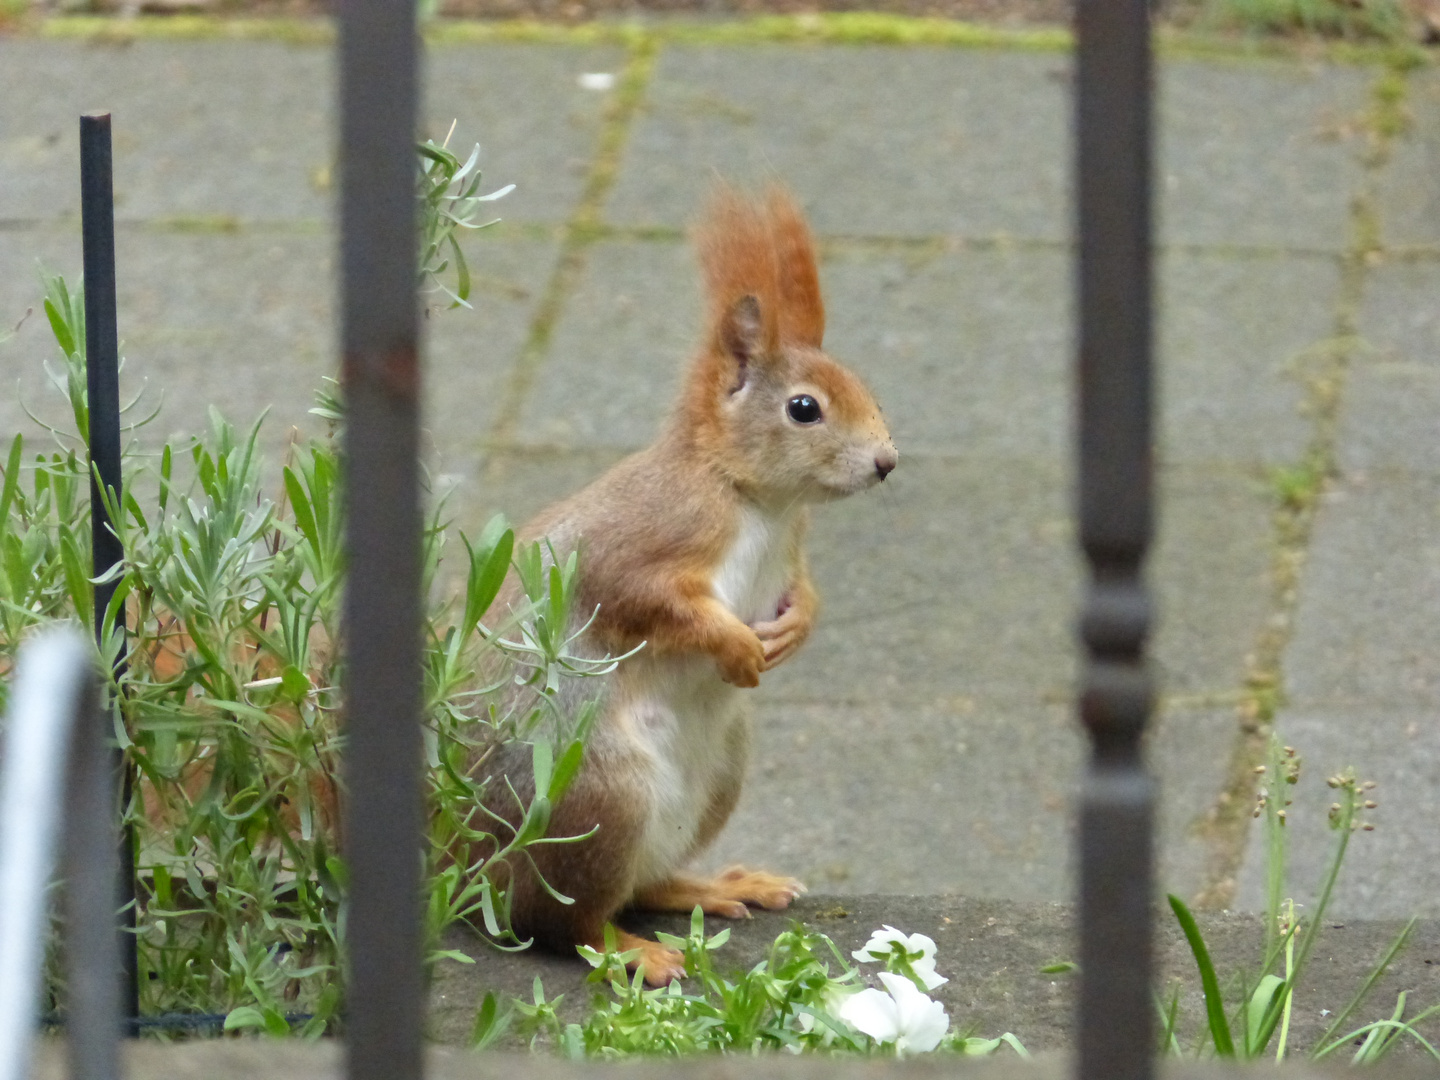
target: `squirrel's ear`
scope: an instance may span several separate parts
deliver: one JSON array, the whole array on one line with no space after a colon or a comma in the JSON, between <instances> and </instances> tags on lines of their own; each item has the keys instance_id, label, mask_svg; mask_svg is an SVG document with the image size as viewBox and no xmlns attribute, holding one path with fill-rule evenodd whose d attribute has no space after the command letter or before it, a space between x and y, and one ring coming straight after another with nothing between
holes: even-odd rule
<instances>
[{"instance_id":1,"label":"squirrel's ear","mask_svg":"<svg viewBox=\"0 0 1440 1080\"><path fill-rule=\"evenodd\" d=\"M722 317L719 327L719 342L729 356L735 360L739 373L730 392L735 393L745 385L750 361L758 356L762 350L763 326L760 304L755 295L746 295L734 303Z\"/></svg>"}]
</instances>

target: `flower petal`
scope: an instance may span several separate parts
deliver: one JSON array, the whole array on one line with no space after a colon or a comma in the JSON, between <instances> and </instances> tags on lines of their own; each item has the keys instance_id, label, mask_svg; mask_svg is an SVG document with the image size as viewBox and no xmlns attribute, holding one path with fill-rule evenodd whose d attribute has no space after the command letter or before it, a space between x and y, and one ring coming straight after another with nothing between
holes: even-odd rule
<instances>
[{"instance_id":1,"label":"flower petal","mask_svg":"<svg viewBox=\"0 0 1440 1080\"><path fill-rule=\"evenodd\" d=\"M908 936L890 925L884 925L882 929L873 932L868 942L860 949L851 953L854 958L862 962L884 960L892 951L892 945L897 943L908 950Z\"/></svg>"},{"instance_id":2,"label":"flower petal","mask_svg":"<svg viewBox=\"0 0 1440 1080\"><path fill-rule=\"evenodd\" d=\"M898 1029L897 1050L904 1052L928 1052L936 1048L949 1026L949 1020L942 1003L934 1001L916 988L908 978L887 972L877 974L894 1001L897 1010L896 1023Z\"/></svg>"},{"instance_id":3,"label":"flower petal","mask_svg":"<svg viewBox=\"0 0 1440 1080\"><path fill-rule=\"evenodd\" d=\"M890 995L875 989L865 989L850 997L840 1008L839 1016L844 1022L881 1043L894 1042L900 1034L899 1011L896 1002Z\"/></svg>"}]
</instances>

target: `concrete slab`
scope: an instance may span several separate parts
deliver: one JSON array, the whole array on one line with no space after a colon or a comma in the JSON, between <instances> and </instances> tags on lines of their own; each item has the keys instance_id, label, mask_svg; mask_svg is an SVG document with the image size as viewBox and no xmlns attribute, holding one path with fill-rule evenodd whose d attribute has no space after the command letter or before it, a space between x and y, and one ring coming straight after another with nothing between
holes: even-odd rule
<instances>
[{"instance_id":1,"label":"concrete slab","mask_svg":"<svg viewBox=\"0 0 1440 1080\"><path fill-rule=\"evenodd\" d=\"M0 41L0 97L9 103L0 121L0 219L45 219L78 215L78 113L101 108L114 112L116 215L125 220L192 218L247 221L326 220L332 209L333 74L329 47L266 42L132 40L110 44L25 38ZM604 96L580 89L575 78L585 71L616 69L619 50L519 46L436 47L428 55L428 116L433 137L442 138L452 119L458 120L453 146L484 145L482 168L496 187L514 181L519 190L496 209L512 220L555 222L566 219L579 197L604 108Z\"/></svg>"},{"instance_id":2,"label":"concrete slab","mask_svg":"<svg viewBox=\"0 0 1440 1080\"><path fill-rule=\"evenodd\" d=\"M1440 472L1440 365L1403 362L1366 363L1352 371L1346 387L1337 447L1341 469L1351 473L1398 468Z\"/></svg>"},{"instance_id":3,"label":"concrete slab","mask_svg":"<svg viewBox=\"0 0 1440 1080\"><path fill-rule=\"evenodd\" d=\"M431 136L441 140L453 119L457 121L451 148L466 151L477 142L482 146L481 162L488 191L514 182L515 192L492 206L497 215L511 222L561 223L569 218L580 198L596 151L596 142L611 95L580 89L577 77L588 72L619 72L624 65L625 51L612 47L575 47L517 44L488 46L438 45L427 50L425 107Z\"/></svg>"},{"instance_id":4,"label":"concrete slab","mask_svg":"<svg viewBox=\"0 0 1440 1080\"><path fill-rule=\"evenodd\" d=\"M954 891L969 896L1031 900L1062 900L1070 891L1069 810L1083 745L1069 709L1063 705L1025 707L971 699L950 707L900 705L878 696L866 703L767 704L758 707L754 764L734 818L703 861L713 869L739 862L794 874L818 891L842 893L885 892L911 894Z\"/></svg>"},{"instance_id":5,"label":"concrete slab","mask_svg":"<svg viewBox=\"0 0 1440 1080\"><path fill-rule=\"evenodd\" d=\"M1341 281L1336 262L1267 254L1250 258L1171 251L1161 259L1158 278L1160 311L1158 346L1161 455L1176 464L1203 461L1284 464L1301 458L1309 440L1311 421L1300 412L1304 393L1294 361L1306 350L1332 336Z\"/></svg>"},{"instance_id":6,"label":"concrete slab","mask_svg":"<svg viewBox=\"0 0 1440 1080\"><path fill-rule=\"evenodd\" d=\"M1435 708L1365 702L1342 708L1300 705L1281 714L1277 735L1303 758L1301 782L1293 789L1294 805L1288 810L1288 863L1291 895L1312 909L1334 856L1339 835L1327 827L1328 809L1336 795L1325 783L1326 778L1352 766L1358 778L1378 783L1371 794L1378 807L1361 815L1375 830L1353 833L1329 911L1333 919L1434 917L1440 913L1440 862L1433 858L1436 820L1440 818L1440 735ZM1254 823L1237 899L1241 909L1264 910L1265 898L1263 822Z\"/></svg>"},{"instance_id":7,"label":"concrete slab","mask_svg":"<svg viewBox=\"0 0 1440 1080\"><path fill-rule=\"evenodd\" d=\"M0 42L0 90L8 104L0 130L0 217L31 219L79 216L78 113L97 109L113 112L117 217L129 220L163 217L325 220L331 205L326 176L332 158L330 49L273 42L187 41L181 49L165 41L137 40L110 44L17 38Z\"/></svg>"},{"instance_id":8,"label":"concrete slab","mask_svg":"<svg viewBox=\"0 0 1440 1080\"><path fill-rule=\"evenodd\" d=\"M1028 901L1068 899L1073 887L1071 811L1087 747L1070 705L1024 706L989 700L960 699L943 706L902 706L887 701L798 704L765 703L758 707L753 765L736 814L702 864L715 869L734 863L767 866L799 877L816 890L839 893L947 893ZM1151 764L1161 784L1160 860L1162 887L1188 895L1203 885L1204 850L1190 834L1195 820L1222 786L1235 724L1227 711L1173 712L1159 721L1150 741Z\"/></svg>"},{"instance_id":9,"label":"concrete slab","mask_svg":"<svg viewBox=\"0 0 1440 1080\"><path fill-rule=\"evenodd\" d=\"M777 45L741 48L669 48L660 55L647 101L627 144L621 176L606 209L607 220L617 224L678 226L689 219L716 172L746 183L781 177L796 190L821 232L848 235L906 236L1006 234L1054 239L1068 235L1067 59L1060 55L975 50L860 47L833 49Z\"/></svg>"},{"instance_id":10,"label":"concrete slab","mask_svg":"<svg viewBox=\"0 0 1440 1080\"><path fill-rule=\"evenodd\" d=\"M1358 127L1366 107L1370 74L1362 68L1239 60L1172 61L1163 66L1158 116L1159 150L1156 176L1164 243L1237 245L1341 251L1350 243L1349 206L1361 179L1360 153L1364 148Z\"/></svg>"},{"instance_id":11,"label":"concrete slab","mask_svg":"<svg viewBox=\"0 0 1440 1080\"><path fill-rule=\"evenodd\" d=\"M1440 476L1375 474L1362 482L1353 479L1340 485L1322 507L1304 573L1293 636L1284 658L1286 685L1296 709L1343 708L1380 712L1402 708L1434 709L1440 701L1440 646L1434 613L1440 601Z\"/></svg>"},{"instance_id":12,"label":"concrete slab","mask_svg":"<svg viewBox=\"0 0 1440 1080\"><path fill-rule=\"evenodd\" d=\"M1418 72L1409 77L1406 109L1411 125L1410 130L1394 143L1391 161L1381 177L1378 189L1382 236L1386 247L1440 246L1440 78L1431 72Z\"/></svg>"},{"instance_id":13,"label":"concrete slab","mask_svg":"<svg viewBox=\"0 0 1440 1080\"><path fill-rule=\"evenodd\" d=\"M796 917L832 939L845 958L883 924L930 936L937 946L937 971L950 979L934 991L957 1028L989 1036L1010 1030L1032 1051L1058 1050L1072 1045L1075 977L1045 973L1040 968L1076 956L1073 909L1068 905L1015 903L954 896L816 896L801 897L787 913L756 912L753 919L729 923L731 939L713 955L719 969L743 971L764 960L774 938ZM534 977L541 976L548 999L565 992L559 1011L566 1021L582 1018L591 996L582 979L590 969L579 960L535 953L499 954L458 929L444 943L475 957L475 965L442 962L437 968L430 1001L433 1030L438 1039L461 1043L469 1032L485 986L529 1000ZM1343 1008L1402 925L1394 921L1348 921L1322 931L1310 967L1297 989L1289 1042L1294 1060L1275 1076L1310 1076L1294 1071L1336 1011ZM1398 991L1408 990L1415 1010L1440 998L1440 926L1432 920L1418 924L1412 946L1377 984L1361 1012L1365 1021L1389 1014ZM1161 987L1178 990L1181 1044L1192 1047L1204 1026L1204 1006L1193 958L1169 910L1156 910L1156 959ZM1257 916L1199 912L1196 917L1225 988L1243 971L1252 979L1263 955L1263 926ZM779 1055L706 1059L705 1075L730 1075L723 1062L732 1062L737 1076L782 1066L823 1066L826 1075L843 1074L844 1059L812 1059ZM1423 1050L1407 1041L1384 1066L1404 1077L1433 1075L1433 1059L1409 1073L1405 1066L1425 1060ZM689 932L683 915L627 915L627 926L639 931ZM988 1063L941 1059L907 1061L906 1071L965 1076L967 1066ZM1199 1079L1197 1064L1162 1058L1160 1075L1179 1080L1179 1073ZM682 1065L673 1061L651 1061L650 1066L669 1075ZM1062 1063L1064 1058L1042 1056L1031 1068ZM1440 1018L1422 1021L1421 1032L1440 1030ZM989 1060L990 1067L1003 1067L1009 1056ZM1265 1076L1263 1062L1246 1067ZM722 923L713 919L706 927L714 933Z\"/></svg>"},{"instance_id":14,"label":"concrete slab","mask_svg":"<svg viewBox=\"0 0 1440 1080\"><path fill-rule=\"evenodd\" d=\"M650 443L678 391L684 367L699 339L699 282L694 256L684 244L606 241L587 250L584 275L567 300L516 427L516 444L529 448L634 450Z\"/></svg>"},{"instance_id":15,"label":"concrete slab","mask_svg":"<svg viewBox=\"0 0 1440 1080\"><path fill-rule=\"evenodd\" d=\"M1026 703L1070 697L1076 653L1072 627L1080 593L1080 569L1068 516L1067 482L1056 469L1031 463L969 460L909 460L877 493L823 509L812 531L810 560L826 606L805 654L765 679L765 692L788 701L824 700L932 702L987 697ZM1155 648L1157 672L1166 693L1200 693L1230 690L1239 684L1243 659L1266 616L1269 511L1264 498L1246 477L1173 470L1163 481L1162 532L1152 571L1161 613Z\"/></svg>"},{"instance_id":16,"label":"concrete slab","mask_svg":"<svg viewBox=\"0 0 1440 1080\"><path fill-rule=\"evenodd\" d=\"M1368 272L1359 330L1364 341L1392 359L1401 359L1440 368L1440 308L1435 301L1440 295L1440 260L1394 261L1384 263Z\"/></svg>"},{"instance_id":17,"label":"concrete slab","mask_svg":"<svg viewBox=\"0 0 1440 1080\"><path fill-rule=\"evenodd\" d=\"M799 192L820 231L844 235L907 236L1008 236L1061 240L1069 236L1069 62L1061 56L995 52L870 48L831 50L776 46L768 49L676 48L662 53L645 110L627 148L624 171L606 212L618 224L676 226L687 220L715 170L740 181L782 177ZM1348 241L1348 204L1360 174L1353 150L1342 138L1365 103L1366 74L1350 69L1255 63L1228 64L1174 62L1165 66L1159 107L1165 242L1343 249Z\"/></svg>"},{"instance_id":18,"label":"concrete slab","mask_svg":"<svg viewBox=\"0 0 1440 1080\"><path fill-rule=\"evenodd\" d=\"M124 398L146 388L145 401L164 404L160 417L140 434L140 446L155 448L166 438L208 431L207 408L214 403L235 425L248 426L269 406L265 444L272 455L279 451L292 424L317 435L324 425L307 414L322 378L338 369L332 321L333 261L330 238L320 231L266 230L175 232L122 227L117 236L119 326L127 362L121 379ZM539 294L552 269L558 246L552 242L470 237L465 246L474 271L475 309L440 312L428 321L427 425L442 458L470 450L481 438L498 393L525 338ZM0 262L0 311L13 312L39 299L39 286L30 270L33 252L78 277L77 237L64 230L10 231ZM25 400L39 403L39 414L54 423L65 418L64 399L41 386L40 361L55 350L48 325L38 308L12 340L0 347L0 370L7 384L20 379ZM11 394L0 399L0 431L35 430Z\"/></svg>"},{"instance_id":19,"label":"concrete slab","mask_svg":"<svg viewBox=\"0 0 1440 1080\"><path fill-rule=\"evenodd\" d=\"M842 245L830 251L821 267L829 317L826 347L865 376L883 405L901 452L1063 459L1069 452L1071 420L1070 256L1062 251L1014 248L879 250ZM1173 252L1161 262L1161 392L1164 456L1170 461L1292 461L1308 439L1308 423L1298 412L1302 389L1290 372L1294 356L1331 333L1339 271L1330 260L1212 256ZM700 301L693 255L681 244L615 240L589 250L586 269L556 329L533 396L523 410L518 439L526 446L636 448L652 439L678 388L682 369L698 338Z\"/></svg>"}]
</instances>

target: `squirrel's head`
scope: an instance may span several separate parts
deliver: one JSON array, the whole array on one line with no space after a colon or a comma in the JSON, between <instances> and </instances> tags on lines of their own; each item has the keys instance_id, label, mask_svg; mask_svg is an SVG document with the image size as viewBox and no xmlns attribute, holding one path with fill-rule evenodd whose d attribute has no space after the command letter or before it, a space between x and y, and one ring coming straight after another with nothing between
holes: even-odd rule
<instances>
[{"instance_id":1,"label":"squirrel's head","mask_svg":"<svg viewBox=\"0 0 1440 1080\"><path fill-rule=\"evenodd\" d=\"M825 318L811 233L789 193L772 188L763 202L754 202L723 186L716 191L697 237L710 307L707 335L684 391L678 418L698 446L742 488L763 499L821 501L852 494L884 480L899 458L876 401L860 379L821 350Z\"/></svg>"}]
</instances>

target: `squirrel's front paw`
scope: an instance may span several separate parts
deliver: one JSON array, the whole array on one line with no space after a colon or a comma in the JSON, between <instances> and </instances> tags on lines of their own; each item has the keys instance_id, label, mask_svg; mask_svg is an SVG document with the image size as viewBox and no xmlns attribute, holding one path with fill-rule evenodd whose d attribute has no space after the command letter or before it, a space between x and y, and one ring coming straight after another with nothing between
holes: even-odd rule
<instances>
[{"instance_id":1,"label":"squirrel's front paw","mask_svg":"<svg viewBox=\"0 0 1440 1080\"><path fill-rule=\"evenodd\" d=\"M752 688L758 686L760 673L765 667L765 648L758 636L747 628L745 632L732 635L726 639L723 650L716 653L716 659L721 678L726 682L741 688Z\"/></svg>"},{"instance_id":2,"label":"squirrel's front paw","mask_svg":"<svg viewBox=\"0 0 1440 1080\"><path fill-rule=\"evenodd\" d=\"M812 625L811 619L797 607L783 607L775 620L752 624L753 628L765 651L764 671L769 671L785 661L797 651L809 635Z\"/></svg>"}]
</instances>

